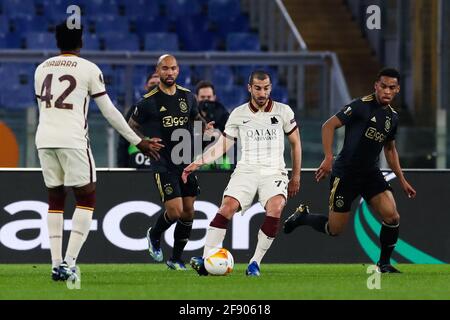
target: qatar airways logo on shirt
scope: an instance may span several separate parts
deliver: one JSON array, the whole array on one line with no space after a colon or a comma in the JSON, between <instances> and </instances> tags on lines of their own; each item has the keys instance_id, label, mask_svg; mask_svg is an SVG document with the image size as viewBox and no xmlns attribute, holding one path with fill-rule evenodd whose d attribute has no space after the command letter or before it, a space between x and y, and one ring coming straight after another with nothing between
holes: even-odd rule
<instances>
[{"instance_id":1,"label":"qatar airways logo on shirt","mask_svg":"<svg viewBox=\"0 0 450 320\"><path fill-rule=\"evenodd\" d=\"M252 130L247 130L246 135L249 140L256 141L266 141L277 140L278 138L278 130L276 129L250 129Z\"/></svg>"}]
</instances>

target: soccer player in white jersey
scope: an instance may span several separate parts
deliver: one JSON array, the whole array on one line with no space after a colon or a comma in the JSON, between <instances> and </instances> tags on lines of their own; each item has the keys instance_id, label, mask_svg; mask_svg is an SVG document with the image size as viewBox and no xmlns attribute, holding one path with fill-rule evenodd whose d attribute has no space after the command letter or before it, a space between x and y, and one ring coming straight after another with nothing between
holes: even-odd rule
<instances>
[{"instance_id":1,"label":"soccer player in white jersey","mask_svg":"<svg viewBox=\"0 0 450 320\"><path fill-rule=\"evenodd\" d=\"M95 192L96 172L88 135L87 115L90 98L93 98L104 116L113 127L132 144L137 146L142 152L155 158L158 158L158 151L162 146L157 139L143 140L136 135L112 103L106 91L101 70L93 63L78 56L82 44L82 29L70 29L63 23L56 27L56 42L62 54L48 59L38 66L35 72L35 91L39 108L39 122L36 134L36 144L41 165L45 184L48 190L49 209L47 219L52 261L52 279L56 281L76 278L75 265L80 250L88 235L95 206ZM73 215L71 232L65 258L62 258L63 213L66 193L65 187L72 187L76 201L76 208Z\"/></svg>"},{"instance_id":2,"label":"soccer player in white jersey","mask_svg":"<svg viewBox=\"0 0 450 320\"><path fill-rule=\"evenodd\" d=\"M257 244L254 255L250 260L246 272L246 276L259 276L261 260L271 245L279 229L280 217L288 197L296 196L300 186L301 156L301 144L299 132L292 109L287 105L269 99L272 87L270 76L266 71L254 71L249 78L248 90L251 95L250 101L234 109L230 115L225 127L224 134L211 148L207 150L196 160L184 169L182 179L186 179L188 175L204 164L209 163L217 159L233 145L235 137L241 140L241 157L223 195L222 203L219 211L211 222L206 235L203 257L192 257L191 266L201 275L208 275L204 266L204 258L210 250L220 246L225 236L227 227L230 220L237 211L241 210L242 214L250 207L257 192L259 201L266 211L265 219L259 231ZM292 175L289 181L283 155L285 135L287 135L291 147L292 161Z\"/></svg>"}]
</instances>

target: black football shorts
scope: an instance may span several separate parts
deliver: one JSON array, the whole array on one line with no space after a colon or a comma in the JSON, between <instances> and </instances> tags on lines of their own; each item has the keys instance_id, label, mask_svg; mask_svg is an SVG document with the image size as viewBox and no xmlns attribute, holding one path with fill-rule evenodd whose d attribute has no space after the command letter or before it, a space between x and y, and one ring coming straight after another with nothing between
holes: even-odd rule
<instances>
[{"instance_id":1,"label":"black football shorts","mask_svg":"<svg viewBox=\"0 0 450 320\"><path fill-rule=\"evenodd\" d=\"M200 194L200 190L197 178L194 174L189 174L186 184L182 181L181 177L181 173L171 172L162 172L160 173L154 173L154 177L156 184L158 190L160 194L161 200L163 203L169 200L179 197L195 197Z\"/></svg>"}]
</instances>

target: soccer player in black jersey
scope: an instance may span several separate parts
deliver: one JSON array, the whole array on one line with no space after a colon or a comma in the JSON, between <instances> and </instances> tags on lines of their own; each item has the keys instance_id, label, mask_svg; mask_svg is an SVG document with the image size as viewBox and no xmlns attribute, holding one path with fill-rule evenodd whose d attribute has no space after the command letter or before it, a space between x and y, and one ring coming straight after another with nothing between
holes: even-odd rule
<instances>
[{"instance_id":1,"label":"soccer player in black jersey","mask_svg":"<svg viewBox=\"0 0 450 320\"><path fill-rule=\"evenodd\" d=\"M186 270L185 265L182 260L182 253L191 233L194 214L194 201L199 192L199 188L196 177L192 176L185 185L180 179L185 165L182 160L172 158L172 151L179 141L172 141L172 132L179 130L192 134L194 120L205 121L199 114L195 97L189 90L176 84L176 79L179 73L179 67L174 56L170 55L164 55L159 58L157 65L157 72L160 78L160 84L156 86L138 102L130 119L129 124L139 136L160 138L161 146L159 153L159 159L151 162L151 167L165 210L158 218L156 224L148 229L147 234L150 254L157 263L163 261L163 255L160 245L161 235L175 222L174 243L172 256L167 262L168 268L176 270ZM205 129L210 129L213 125L204 123ZM190 157L185 163L190 163Z\"/></svg>"},{"instance_id":2,"label":"soccer player in black jersey","mask_svg":"<svg viewBox=\"0 0 450 320\"><path fill-rule=\"evenodd\" d=\"M380 152L384 148L385 157L390 167L396 175L402 188L409 198L414 198L417 192L407 181L402 172L395 144L395 137L398 125L398 115L390 105L392 101L400 89L400 76L397 70L389 68L385 68L378 73L374 93L352 102L335 115L326 121L322 127L322 140L325 157L315 175L317 183L331 172L329 207L329 215L310 214L307 206L301 204L294 213L284 222L284 233L290 233L299 225L308 225L319 231L335 237L343 232L350 215L351 204L358 195L362 196L381 217L383 221L380 236L381 251L380 258L377 264L379 271L383 273L398 273L399 271L390 264L390 258L398 239L400 218L390 186L379 169L378 161ZM335 130L345 124L345 135L344 146L333 164L332 144Z\"/></svg>"}]
</instances>

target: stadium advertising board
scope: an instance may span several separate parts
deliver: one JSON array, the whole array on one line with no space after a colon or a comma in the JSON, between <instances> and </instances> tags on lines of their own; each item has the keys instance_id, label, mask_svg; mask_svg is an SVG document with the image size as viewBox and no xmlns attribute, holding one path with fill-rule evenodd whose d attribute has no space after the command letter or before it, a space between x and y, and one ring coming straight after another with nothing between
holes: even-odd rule
<instances>
[{"instance_id":1,"label":"stadium advertising board","mask_svg":"<svg viewBox=\"0 0 450 320\"><path fill-rule=\"evenodd\" d=\"M90 234L79 258L80 263L139 263L152 262L147 252L146 229L153 224L162 208L152 174L144 171L98 171L97 204ZM392 184L401 218L400 238L393 257L396 262L407 263L448 263L450 259L450 240L448 233L450 200L448 196L449 190L450 172L424 171L407 172L408 178L418 192L417 198L411 201L403 194L393 175L387 175ZM47 234L46 217L48 208L45 189L40 171L0 171L0 263L47 263L50 259L49 241ZM280 232L264 262L275 263L369 263L378 260L378 236L380 221L364 202L355 201L351 221L342 236L331 238L305 227L297 229L290 236ZM223 191L227 184L229 172L198 172L198 178L202 191L195 205L196 213L191 240L187 245L184 255L186 259L195 255L201 255L207 226L216 213L220 204ZM256 202L244 215L236 214L228 230L223 246L232 251L237 262L247 262L252 255L256 242L256 235L264 217L264 209ZM283 214L283 221L300 202L310 205L311 212L326 212L328 201L328 182L317 183L313 180L313 171L305 171L302 176L301 192L295 198L290 200ZM71 194L66 204L64 227L64 249L68 241L74 202ZM163 236L162 247L166 253L173 242L173 228Z\"/></svg>"}]
</instances>

